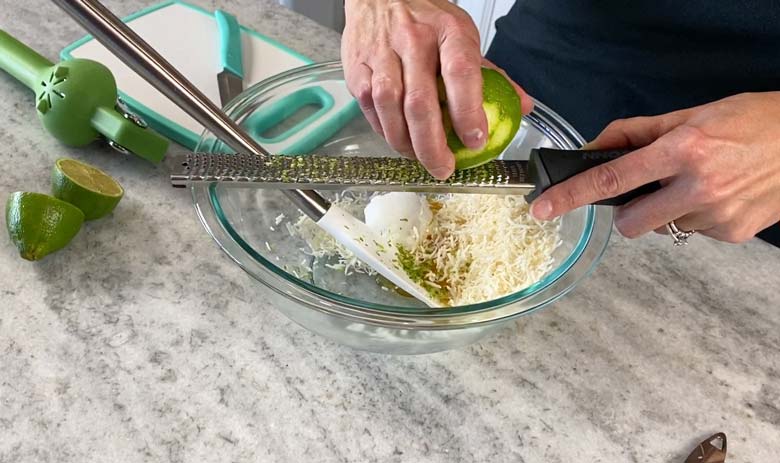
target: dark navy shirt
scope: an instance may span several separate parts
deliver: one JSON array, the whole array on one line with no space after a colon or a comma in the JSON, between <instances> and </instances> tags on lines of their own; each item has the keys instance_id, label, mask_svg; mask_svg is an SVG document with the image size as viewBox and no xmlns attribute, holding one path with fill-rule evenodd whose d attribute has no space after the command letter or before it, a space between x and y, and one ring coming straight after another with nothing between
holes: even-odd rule
<instances>
[{"instance_id":1,"label":"dark navy shirt","mask_svg":"<svg viewBox=\"0 0 780 463\"><path fill-rule=\"evenodd\" d=\"M503 68L532 95L565 118L588 140L592 139L612 120L625 117L660 114L709 102L742 92L780 91L780 0L518 0L510 12L495 23L497 31L487 57Z\"/></svg>"}]
</instances>

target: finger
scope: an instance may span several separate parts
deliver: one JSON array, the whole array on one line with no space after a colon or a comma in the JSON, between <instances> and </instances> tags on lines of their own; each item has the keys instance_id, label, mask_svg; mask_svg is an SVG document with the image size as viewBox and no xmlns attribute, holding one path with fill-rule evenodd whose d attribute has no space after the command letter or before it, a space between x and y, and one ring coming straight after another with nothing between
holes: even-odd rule
<instances>
[{"instance_id":1,"label":"finger","mask_svg":"<svg viewBox=\"0 0 780 463\"><path fill-rule=\"evenodd\" d=\"M483 101L483 82L481 68L481 58L478 41L470 37L455 25L445 30L439 53L441 65L441 72L446 92L447 105L454 130L465 146L471 149L482 149L487 141L488 126L487 119L482 105Z\"/></svg>"},{"instance_id":2,"label":"finger","mask_svg":"<svg viewBox=\"0 0 780 463\"><path fill-rule=\"evenodd\" d=\"M775 219L765 220L763 215L753 210L750 214L746 214L739 203L722 203L722 204L692 213L674 221L679 230L688 231L695 230L696 232L718 240L733 243L740 243L751 239L761 230L767 227Z\"/></svg>"},{"instance_id":3,"label":"finger","mask_svg":"<svg viewBox=\"0 0 780 463\"><path fill-rule=\"evenodd\" d=\"M697 233L719 241L736 244L745 242L753 239L758 232L752 232L736 231L729 228L721 227L715 227L705 230L697 230Z\"/></svg>"},{"instance_id":4,"label":"finger","mask_svg":"<svg viewBox=\"0 0 780 463\"><path fill-rule=\"evenodd\" d=\"M679 226L677 220L674 224L678 226L678 230L685 231L690 231L692 230L699 234L701 234L712 237L713 230L712 228L702 229L693 229ZM657 234L666 235L670 235L667 225L662 226L653 231Z\"/></svg>"},{"instance_id":5,"label":"finger","mask_svg":"<svg viewBox=\"0 0 780 463\"><path fill-rule=\"evenodd\" d=\"M438 59L435 36L431 30L417 25L408 25L404 34L400 34L394 47L402 61L404 87L404 113L413 147L417 158L426 169L436 178L445 179L451 175L454 169L454 156L447 146L437 94L436 74Z\"/></svg>"},{"instance_id":6,"label":"finger","mask_svg":"<svg viewBox=\"0 0 780 463\"><path fill-rule=\"evenodd\" d=\"M345 66L345 78L347 83L347 87L350 92L356 99L362 112L374 131L379 135L384 136L383 130L374 105L372 94L372 70L365 63L361 63L354 66Z\"/></svg>"},{"instance_id":7,"label":"finger","mask_svg":"<svg viewBox=\"0 0 780 463\"><path fill-rule=\"evenodd\" d=\"M390 51L381 55L371 62L373 73L371 84L372 88L372 100L385 137L390 146L404 156L414 158L413 150L403 112L403 78L400 59L394 52Z\"/></svg>"},{"instance_id":8,"label":"finger","mask_svg":"<svg viewBox=\"0 0 780 463\"><path fill-rule=\"evenodd\" d=\"M693 212L680 217L673 219L674 223L678 230L683 231L696 231L698 232L711 229L717 225L712 219L705 214ZM663 227L667 234L669 232L665 224Z\"/></svg>"},{"instance_id":9,"label":"finger","mask_svg":"<svg viewBox=\"0 0 780 463\"><path fill-rule=\"evenodd\" d=\"M682 124L690 118L691 110L687 109L658 116L648 117L637 117L626 119L620 119L612 122L592 141L586 144L582 149L604 149L628 147L642 147L648 145Z\"/></svg>"},{"instance_id":10,"label":"finger","mask_svg":"<svg viewBox=\"0 0 780 463\"><path fill-rule=\"evenodd\" d=\"M590 169L548 189L533 202L531 209L533 215L540 220L548 220L559 216L579 207L617 196L658 180L672 177L679 169L679 160L674 157L671 143L660 141L632 152L614 160Z\"/></svg>"},{"instance_id":11,"label":"finger","mask_svg":"<svg viewBox=\"0 0 780 463\"><path fill-rule=\"evenodd\" d=\"M525 115L530 114L534 108L534 99L504 71L504 70L488 60L483 58L482 63L483 66L496 70L506 77L513 86L521 99L521 106L522 114Z\"/></svg>"},{"instance_id":12,"label":"finger","mask_svg":"<svg viewBox=\"0 0 780 463\"><path fill-rule=\"evenodd\" d=\"M697 213L691 213L677 219L673 219L674 223L678 230L683 231L693 231L700 232L711 229L714 225L710 220L702 220ZM667 223L655 229L655 233L669 235L668 222Z\"/></svg>"},{"instance_id":13,"label":"finger","mask_svg":"<svg viewBox=\"0 0 780 463\"><path fill-rule=\"evenodd\" d=\"M689 188L684 182L674 182L658 191L640 198L628 205L618 209L615 218L615 226L622 235L629 238L635 238L666 226L670 222L674 220L678 228L687 227L686 221L680 218L686 216L696 209L698 205L685 201Z\"/></svg>"}]
</instances>

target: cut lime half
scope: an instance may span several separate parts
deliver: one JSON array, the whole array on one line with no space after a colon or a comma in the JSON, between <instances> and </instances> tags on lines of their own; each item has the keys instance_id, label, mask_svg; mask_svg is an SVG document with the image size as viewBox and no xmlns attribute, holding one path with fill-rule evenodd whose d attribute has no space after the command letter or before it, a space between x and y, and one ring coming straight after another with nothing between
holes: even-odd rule
<instances>
[{"instance_id":1,"label":"cut lime half","mask_svg":"<svg viewBox=\"0 0 780 463\"><path fill-rule=\"evenodd\" d=\"M109 175L97 168L82 162L73 159L61 158L56 161L52 173L52 191L54 196L78 207L84 214L86 220L92 220L104 217L113 211L123 196L124 191L120 184Z\"/></svg>"},{"instance_id":2,"label":"cut lime half","mask_svg":"<svg viewBox=\"0 0 780 463\"><path fill-rule=\"evenodd\" d=\"M22 258L32 261L36 261L67 246L80 230L85 217L80 209L73 205L48 195L38 193L22 192L15 192L8 199L6 205L6 224L11 239L19 251Z\"/></svg>"}]
</instances>

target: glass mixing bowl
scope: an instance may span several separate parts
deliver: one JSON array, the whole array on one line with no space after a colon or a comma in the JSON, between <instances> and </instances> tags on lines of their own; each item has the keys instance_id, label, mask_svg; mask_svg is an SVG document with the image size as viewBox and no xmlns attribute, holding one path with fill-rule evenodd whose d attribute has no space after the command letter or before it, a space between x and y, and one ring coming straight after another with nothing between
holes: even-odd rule
<instances>
[{"instance_id":1,"label":"glass mixing bowl","mask_svg":"<svg viewBox=\"0 0 780 463\"><path fill-rule=\"evenodd\" d=\"M268 301L291 319L310 330L354 348L381 353L402 354L429 353L468 345L499 329L519 316L529 314L550 304L575 287L597 264L608 242L613 222L612 208L589 206L573 211L561 219L561 245L555 252L553 268L541 281L508 296L478 304L431 310L417 301L382 289L374 277L363 274L348 275L328 268L326 259L315 259L305 253L306 243L288 231L287 224L296 222L301 214L278 190L227 187L214 184L192 187L192 192L197 212L205 228L227 254L252 277L276 292ZM328 155L379 156L396 155L380 136L374 133L352 99L344 97L343 71L338 62L306 66L273 77L250 87L226 107L226 113L265 145L278 147L288 143L286 153L295 154L311 152ZM524 118L519 132L502 157L509 159L527 159L530 149L536 147L579 148L584 141L573 128L540 102L532 113ZM209 133L204 133L195 151L215 153L231 151Z\"/></svg>"}]
</instances>

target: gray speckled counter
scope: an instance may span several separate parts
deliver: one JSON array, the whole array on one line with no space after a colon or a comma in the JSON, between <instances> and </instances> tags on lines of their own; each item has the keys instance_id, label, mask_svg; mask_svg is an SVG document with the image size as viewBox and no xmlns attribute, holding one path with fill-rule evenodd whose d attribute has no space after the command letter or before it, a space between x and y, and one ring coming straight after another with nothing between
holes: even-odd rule
<instances>
[{"instance_id":1,"label":"gray speckled counter","mask_svg":"<svg viewBox=\"0 0 780 463\"><path fill-rule=\"evenodd\" d=\"M308 333L273 310L273 297L224 257L198 223L186 191L170 189L165 170L97 146L81 150L65 149L43 133L32 109L32 95L6 75L0 73L0 199L17 190L47 191L49 167L63 154L94 163L118 177L128 193L111 219L88 224L69 248L37 264L22 261L3 232L0 249L0 462L181 462L334 461L681 462L695 443L717 430L728 433L731 462L769 463L780 455L780 251L758 241L735 247L698 238L686 249L673 249L667 237L651 237L632 242L616 237L594 275L570 296L475 346L458 351L420 357L388 357L355 352ZM241 13L241 21L318 60L338 58L338 36L266 1L197 2ZM0 26L52 57L83 32L47 1L1 2ZM108 2L124 15L148 4L140 1Z\"/></svg>"}]
</instances>

